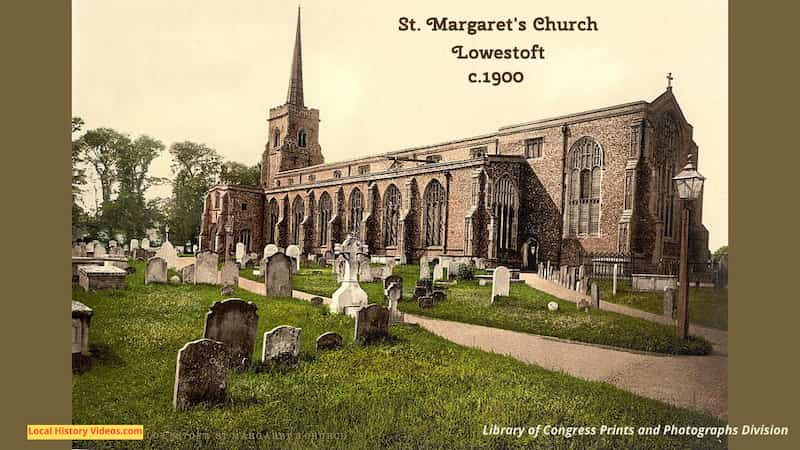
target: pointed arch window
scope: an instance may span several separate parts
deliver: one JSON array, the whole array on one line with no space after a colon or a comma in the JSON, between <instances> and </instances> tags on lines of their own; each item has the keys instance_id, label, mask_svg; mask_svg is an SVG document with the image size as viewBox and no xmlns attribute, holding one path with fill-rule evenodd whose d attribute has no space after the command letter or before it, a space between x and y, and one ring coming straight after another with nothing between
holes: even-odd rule
<instances>
[{"instance_id":1,"label":"pointed arch window","mask_svg":"<svg viewBox=\"0 0 800 450\"><path fill-rule=\"evenodd\" d=\"M323 192L319 201L319 238L320 246L324 246L328 245L328 222L330 221L332 212L332 204L330 196L327 192Z\"/></svg>"},{"instance_id":2,"label":"pointed arch window","mask_svg":"<svg viewBox=\"0 0 800 450\"><path fill-rule=\"evenodd\" d=\"M399 189L391 183L384 194L383 204L384 212L384 245L388 247L398 246L398 235L401 200L401 195Z\"/></svg>"},{"instance_id":3,"label":"pointed arch window","mask_svg":"<svg viewBox=\"0 0 800 450\"><path fill-rule=\"evenodd\" d=\"M425 246L441 246L443 242L443 219L444 215L446 198L444 189L439 181L434 179L427 186L424 193L424 214Z\"/></svg>"},{"instance_id":4,"label":"pointed arch window","mask_svg":"<svg viewBox=\"0 0 800 450\"><path fill-rule=\"evenodd\" d=\"M277 149L280 145L280 130L276 128L273 133L273 147Z\"/></svg>"},{"instance_id":5,"label":"pointed arch window","mask_svg":"<svg viewBox=\"0 0 800 450\"><path fill-rule=\"evenodd\" d=\"M307 133L305 129L301 129L298 133L298 146L302 148L306 147L307 143Z\"/></svg>"},{"instance_id":6,"label":"pointed arch window","mask_svg":"<svg viewBox=\"0 0 800 450\"><path fill-rule=\"evenodd\" d=\"M674 213L676 200L673 178L676 174L678 149L680 140L679 127L673 116L668 113L662 117L657 138L656 163L657 213L663 224L663 236L669 238L675 238L676 218Z\"/></svg>"},{"instance_id":7,"label":"pointed arch window","mask_svg":"<svg viewBox=\"0 0 800 450\"><path fill-rule=\"evenodd\" d=\"M273 198L269 201L267 215L267 243L275 243L276 237L276 228L278 220L279 213L278 208L278 204L277 200Z\"/></svg>"},{"instance_id":8,"label":"pointed arch window","mask_svg":"<svg viewBox=\"0 0 800 450\"><path fill-rule=\"evenodd\" d=\"M292 208L292 243L296 245L299 244L300 238L300 232L301 224L303 220L304 216L304 202L302 198L298 195L294 201Z\"/></svg>"},{"instance_id":9,"label":"pointed arch window","mask_svg":"<svg viewBox=\"0 0 800 450\"><path fill-rule=\"evenodd\" d=\"M494 212L497 223L497 248L500 250L516 250L516 238L518 207L518 192L512 179L505 175L496 182L494 197Z\"/></svg>"},{"instance_id":10,"label":"pointed arch window","mask_svg":"<svg viewBox=\"0 0 800 450\"><path fill-rule=\"evenodd\" d=\"M357 187L350 193L350 199L349 232L357 236L359 235L361 222L363 218L363 196L361 192Z\"/></svg>"},{"instance_id":11,"label":"pointed arch window","mask_svg":"<svg viewBox=\"0 0 800 450\"><path fill-rule=\"evenodd\" d=\"M601 189L604 161L602 149L596 141L589 137L582 137L571 147L569 163L570 172L569 177L569 189L568 230L570 236L585 235L599 235L600 228L599 224L601 208Z\"/></svg>"}]
</instances>

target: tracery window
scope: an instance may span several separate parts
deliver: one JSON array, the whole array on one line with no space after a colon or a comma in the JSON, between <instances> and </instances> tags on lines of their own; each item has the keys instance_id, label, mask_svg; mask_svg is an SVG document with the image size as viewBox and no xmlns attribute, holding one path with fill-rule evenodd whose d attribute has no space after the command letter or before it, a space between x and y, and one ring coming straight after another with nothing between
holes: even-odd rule
<instances>
[{"instance_id":1,"label":"tracery window","mask_svg":"<svg viewBox=\"0 0 800 450\"><path fill-rule=\"evenodd\" d=\"M657 209L659 218L663 224L663 237L674 238L676 220L674 212L675 198L675 190L673 178L676 174L679 139L679 132L678 125L671 114L665 114L662 119L657 139L656 162L656 169Z\"/></svg>"},{"instance_id":2,"label":"tracery window","mask_svg":"<svg viewBox=\"0 0 800 450\"><path fill-rule=\"evenodd\" d=\"M542 156L543 138L539 137L535 138L527 139L524 142L524 150L525 158L529 159L534 158L541 158Z\"/></svg>"},{"instance_id":3,"label":"tracery window","mask_svg":"<svg viewBox=\"0 0 800 450\"><path fill-rule=\"evenodd\" d=\"M497 181L494 193L494 212L497 223L497 248L503 250L515 250L516 244L516 224L518 209L518 193L515 185L510 177L504 176Z\"/></svg>"},{"instance_id":4,"label":"tracery window","mask_svg":"<svg viewBox=\"0 0 800 450\"><path fill-rule=\"evenodd\" d=\"M593 139L589 137L582 137L571 147L569 165L570 171L569 191L568 229L571 236L582 235L599 235L599 221L601 209L601 186L604 163L602 150L599 144Z\"/></svg>"},{"instance_id":5,"label":"tracery window","mask_svg":"<svg viewBox=\"0 0 800 450\"><path fill-rule=\"evenodd\" d=\"M301 224L303 220L304 216L304 202L301 196L297 196L294 201L292 208L292 243L296 245L299 244L300 239L300 232Z\"/></svg>"},{"instance_id":6,"label":"tracery window","mask_svg":"<svg viewBox=\"0 0 800 450\"><path fill-rule=\"evenodd\" d=\"M350 212L349 231L353 234L357 236L359 235L361 222L363 218L363 195L359 189L355 188L351 193L350 198Z\"/></svg>"},{"instance_id":7,"label":"tracery window","mask_svg":"<svg viewBox=\"0 0 800 450\"><path fill-rule=\"evenodd\" d=\"M267 243L275 243L275 231L278 220L279 213L277 200L273 198L270 201L268 205L267 218Z\"/></svg>"},{"instance_id":8,"label":"tracery window","mask_svg":"<svg viewBox=\"0 0 800 450\"><path fill-rule=\"evenodd\" d=\"M319 206L319 241L321 246L326 246L328 243L328 222L330 221L332 212L332 204L330 196L327 192L323 192L320 197Z\"/></svg>"},{"instance_id":9,"label":"tracery window","mask_svg":"<svg viewBox=\"0 0 800 450\"><path fill-rule=\"evenodd\" d=\"M384 212L384 245L387 247L396 246L398 243L398 236L399 222L401 203L401 195L399 189L391 183L384 194L383 204Z\"/></svg>"},{"instance_id":10,"label":"tracery window","mask_svg":"<svg viewBox=\"0 0 800 450\"><path fill-rule=\"evenodd\" d=\"M427 186L424 193L424 214L425 246L441 246L443 241L443 219L444 215L446 198L444 189L439 181L433 179Z\"/></svg>"}]
</instances>

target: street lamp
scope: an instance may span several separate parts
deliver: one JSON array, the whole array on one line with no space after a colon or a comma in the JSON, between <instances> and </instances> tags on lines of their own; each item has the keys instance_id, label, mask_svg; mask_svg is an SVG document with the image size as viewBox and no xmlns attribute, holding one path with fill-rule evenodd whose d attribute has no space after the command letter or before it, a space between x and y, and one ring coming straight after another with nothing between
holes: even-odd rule
<instances>
[{"instance_id":1,"label":"street lamp","mask_svg":"<svg viewBox=\"0 0 800 450\"><path fill-rule=\"evenodd\" d=\"M691 152L687 159L687 163L681 172L673 178L680 199L682 203L679 279L679 293L677 327L677 333L679 340L688 338L689 323L688 300L689 294L688 271L688 250L690 202L698 199L701 195L705 178L696 169Z\"/></svg>"}]
</instances>

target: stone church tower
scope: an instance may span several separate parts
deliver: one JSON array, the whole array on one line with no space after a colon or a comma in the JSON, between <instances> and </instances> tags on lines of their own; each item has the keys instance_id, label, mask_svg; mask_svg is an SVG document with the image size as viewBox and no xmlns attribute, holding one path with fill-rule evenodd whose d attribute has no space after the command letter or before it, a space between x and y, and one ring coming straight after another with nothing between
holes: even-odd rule
<instances>
[{"instance_id":1,"label":"stone church tower","mask_svg":"<svg viewBox=\"0 0 800 450\"><path fill-rule=\"evenodd\" d=\"M300 17L300 10L298 9L295 41L286 104L269 109L268 126L268 137L262 157L261 185L266 190L277 186L274 180L275 175L279 172L321 164L324 162L319 143L319 110L306 107L304 103Z\"/></svg>"}]
</instances>

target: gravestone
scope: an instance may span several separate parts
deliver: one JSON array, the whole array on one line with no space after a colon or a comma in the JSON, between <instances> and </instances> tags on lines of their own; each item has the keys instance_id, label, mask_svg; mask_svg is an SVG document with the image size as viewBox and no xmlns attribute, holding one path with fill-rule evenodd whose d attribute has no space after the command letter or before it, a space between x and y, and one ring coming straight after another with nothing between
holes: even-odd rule
<instances>
[{"instance_id":1,"label":"gravestone","mask_svg":"<svg viewBox=\"0 0 800 450\"><path fill-rule=\"evenodd\" d=\"M93 310L82 303L72 300L71 305L72 331L72 367L78 369L83 367L85 361L89 355L89 331Z\"/></svg>"},{"instance_id":2,"label":"gravestone","mask_svg":"<svg viewBox=\"0 0 800 450\"><path fill-rule=\"evenodd\" d=\"M132 253L134 249L138 249L140 248L138 239L131 239L129 247L129 249Z\"/></svg>"},{"instance_id":3,"label":"gravestone","mask_svg":"<svg viewBox=\"0 0 800 450\"><path fill-rule=\"evenodd\" d=\"M145 277L145 284L163 283L167 283L167 263L163 258L155 257L147 259L147 265Z\"/></svg>"},{"instance_id":4,"label":"gravestone","mask_svg":"<svg viewBox=\"0 0 800 450\"><path fill-rule=\"evenodd\" d=\"M547 306L549 311L553 312L558 311L559 307L558 303L557 303L553 301L549 302Z\"/></svg>"},{"instance_id":5,"label":"gravestone","mask_svg":"<svg viewBox=\"0 0 800 450\"><path fill-rule=\"evenodd\" d=\"M422 257L419 262L420 266L420 272L419 279L431 279L431 273L427 258L426 257Z\"/></svg>"},{"instance_id":6,"label":"gravestone","mask_svg":"<svg viewBox=\"0 0 800 450\"><path fill-rule=\"evenodd\" d=\"M419 298L427 296L428 292L428 291L425 287L421 286L416 286L413 292L413 299L416 300L421 299Z\"/></svg>"},{"instance_id":7,"label":"gravestone","mask_svg":"<svg viewBox=\"0 0 800 450\"><path fill-rule=\"evenodd\" d=\"M292 273L297 273L300 269L300 258L301 252L300 248L296 245L289 245L286 249L286 255L292 259Z\"/></svg>"},{"instance_id":8,"label":"gravestone","mask_svg":"<svg viewBox=\"0 0 800 450\"><path fill-rule=\"evenodd\" d=\"M586 294L586 289L587 283L585 265L580 265L578 271L578 284L577 288L582 294Z\"/></svg>"},{"instance_id":9,"label":"gravestone","mask_svg":"<svg viewBox=\"0 0 800 450\"><path fill-rule=\"evenodd\" d=\"M310 303L313 305L318 306L322 306L324 303L324 301L322 297L317 296L310 298Z\"/></svg>"},{"instance_id":10,"label":"gravestone","mask_svg":"<svg viewBox=\"0 0 800 450\"><path fill-rule=\"evenodd\" d=\"M584 310L588 311L590 307L590 303L585 298L581 298L577 303L577 309L580 310Z\"/></svg>"},{"instance_id":11,"label":"gravestone","mask_svg":"<svg viewBox=\"0 0 800 450\"><path fill-rule=\"evenodd\" d=\"M341 283L345 279L345 275L347 263L347 260L345 256L341 254L338 254L334 262L334 271L337 275L337 282Z\"/></svg>"},{"instance_id":12,"label":"gravestone","mask_svg":"<svg viewBox=\"0 0 800 450\"><path fill-rule=\"evenodd\" d=\"M617 282L618 270L618 266L617 264L613 264L612 283L612 295L616 297L617 291Z\"/></svg>"},{"instance_id":13,"label":"gravestone","mask_svg":"<svg viewBox=\"0 0 800 450\"><path fill-rule=\"evenodd\" d=\"M116 248L117 246L117 241L112 239L112 240L109 241L109 248Z\"/></svg>"},{"instance_id":14,"label":"gravestone","mask_svg":"<svg viewBox=\"0 0 800 450\"><path fill-rule=\"evenodd\" d=\"M418 306L421 308L430 308L434 306L434 302L432 297L428 296L422 296L417 299L418 301Z\"/></svg>"},{"instance_id":15,"label":"gravestone","mask_svg":"<svg viewBox=\"0 0 800 450\"><path fill-rule=\"evenodd\" d=\"M75 244L72 248L72 256L78 256L76 257L85 256L83 255L82 254L82 249L80 245L79 244Z\"/></svg>"},{"instance_id":16,"label":"gravestone","mask_svg":"<svg viewBox=\"0 0 800 450\"><path fill-rule=\"evenodd\" d=\"M226 360L227 356L224 345L220 342L209 339L199 339L186 344L178 351L173 398L173 405L176 410L184 410L194 405L202 404L212 406L224 404L227 396L227 369Z\"/></svg>"},{"instance_id":17,"label":"gravestone","mask_svg":"<svg viewBox=\"0 0 800 450\"><path fill-rule=\"evenodd\" d=\"M230 297L235 294L235 290L236 288L232 285L223 285L220 290L220 296L223 297Z\"/></svg>"},{"instance_id":18,"label":"gravestone","mask_svg":"<svg viewBox=\"0 0 800 450\"><path fill-rule=\"evenodd\" d=\"M150 249L150 240L147 238L145 238L141 240L141 249L148 250Z\"/></svg>"},{"instance_id":19,"label":"gravestone","mask_svg":"<svg viewBox=\"0 0 800 450\"><path fill-rule=\"evenodd\" d=\"M370 263L370 258L366 255L358 255L356 263L358 267L358 278L359 282L363 282L367 283L373 281L373 277L371 268Z\"/></svg>"},{"instance_id":20,"label":"gravestone","mask_svg":"<svg viewBox=\"0 0 800 450\"><path fill-rule=\"evenodd\" d=\"M176 250L170 242L166 240L156 252L155 256L164 259L167 263L168 268L176 269L178 265L178 254Z\"/></svg>"},{"instance_id":21,"label":"gravestone","mask_svg":"<svg viewBox=\"0 0 800 450\"><path fill-rule=\"evenodd\" d=\"M181 271L182 280L184 284L195 284L195 264L190 264L183 267Z\"/></svg>"},{"instance_id":22,"label":"gravestone","mask_svg":"<svg viewBox=\"0 0 800 450\"><path fill-rule=\"evenodd\" d=\"M238 287L239 273L239 267L236 262L229 260L224 262L221 271L221 278L220 284L224 286L229 286Z\"/></svg>"},{"instance_id":23,"label":"gravestone","mask_svg":"<svg viewBox=\"0 0 800 450\"><path fill-rule=\"evenodd\" d=\"M591 293L591 301L592 307L599 309L600 307L600 298L599 289L596 283L594 281L591 285L590 289Z\"/></svg>"},{"instance_id":24,"label":"gravestone","mask_svg":"<svg viewBox=\"0 0 800 450\"><path fill-rule=\"evenodd\" d=\"M169 279L169 283L172 285L179 285L181 282L181 280L179 276L177 275L172 275Z\"/></svg>"},{"instance_id":25,"label":"gravestone","mask_svg":"<svg viewBox=\"0 0 800 450\"><path fill-rule=\"evenodd\" d=\"M95 258L107 256L107 252L106 249L102 243L98 243L94 246L93 255Z\"/></svg>"},{"instance_id":26,"label":"gravestone","mask_svg":"<svg viewBox=\"0 0 800 450\"><path fill-rule=\"evenodd\" d=\"M262 355L262 364L268 365L293 366L297 364L299 357L300 341L300 337L302 329L290 326L283 325L274 328L270 331L265 333L263 338Z\"/></svg>"},{"instance_id":27,"label":"gravestone","mask_svg":"<svg viewBox=\"0 0 800 450\"><path fill-rule=\"evenodd\" d=\"M327 332L322 334L317 338L316 343L316 351L319 352L329 350L334 350L342 347L343 340L342 336L337 333L333 332Z\"/></svg>"},{"instance_id":28,"label":"gravestone","mask_svg":"<svg viewBox=\"0 0 800 450\"><path fill-rule=\"evenodd\" d=\"M431 296L433 300L434 304L438 304L446 300L446 295L444 291L433 291L432 295Z\"/></svg>"},{"instance_id":29,"label":"gravestone","mask_svg":"<svg viewBox=\"0 0 800 450\"><path fill-rule=\"evenodd\" d=\"M444 267L441 263L434 265L433 276L433 280L436 281L440 280L444 280Z\"/></svg>"},{"instance_id":30,"label":"gravestone","mask_svg":"<svg viewBox=\"0 0 800 450\"><path fill-rule=\"evenodd\" d=\"M386 289L393 283L398 285L402 293L402 288L403 280L401 276L397 275L391 275L383 279L384 289Z\"/></svg>"},{"instance_id":31,"label":"gravestone","mask_svg":"<svg viewBox=\"0 0 800 450\"><path fill-rule=\"evenodd\" d=\"M366 255L367 249L358 239L349 235L341 245L341 252L337 258L337 261L342 261L343 265L341 285L334 293L331 300L330 307L331 311L335 313L348 313L347 308L355 309L368 305L368 297L366 293L359 285L357 274L357 268L358 258Z\"/></svg>"},{"instance_id":32,"label":"gravestone","mask_svg":"<svg viewBox=\"0 0 800 450\"><path fill-rule=\"evenodd\" d=\"M266 258L270 256L271 256L279 251L279 248L274 244L269 244L265 246L264 253L263 257Z\"/></svg>"},{"instance_id":33,"label":"gravestone","mask_svg":"<svg viewBox=\"0 0 800 450\"><path fill-rule=\"evenodd\" d=\"M240 299L234 298L215 302L206 315L204 331L204 337L223 343L227 354L227 366L232 369L243 370L251 365L258 322L257 307L251 302L246 302Z\"/></svg>"},{"instance_id":34,"label":"gravestone","mask_svg":"<svg viewBox=\"0 0 800 450\"><path fill-rule=\"evenodd\" d=\"M676 290L669 287L664 287L663 306L663 313L666 318L672 319L675 306L675 296Z\"/></svg>"},{"instance_id":35,"label":"gravestone","mask_svg":"<svg viewBox=\"0 0 800 450\"><path fill-rule=\"evenodd\" d=\"M243 265L243 259L245 255L245 247L244 243L240 242L238 242L237 244L236 242L235 253L235 258L236 262L238 262Z\"/></svg>"},{"instance_id":36,"label":"gravestone","mask_svg":"<svg viewBox=\"0 0 800 450\"><path fill-rule=\"evenodd\" d=\"M389 258L386 262L382 269L382 276L381 278L385 280L387 278L391 276L392 276L395 263L394 258Z\"/></svg>"},{"instance_id":37,"label":"gravestone","mask_svg":"<svg viewBox=\"0 0 800 450\"><path fill-rule=\"evenodd\" d=\"M388 336L389 318L389 310L379 305L373 304L362 308L356 313L355 330L355 342L363 345Z\"/></svg>"},{"instance_id":38,"label":"gravestone","mask_svg":"<svg viewBox=\"0 0 800 450\"><path fill-rule=\"evenodd\" d=\"M396 282L392 282L384 291L384 294L390 314L390 320L393 322L399 322L401 317L398 308L398 304L402 297L402 285Z\"/></svg>"},{"instance_id":39,"label":"gravestone","mask_svg":"<svg viewBox=\"0 0 800 450\"><path fill-rule=\"evenodd\" d=\"M493 272L492 279L492 287L491 302L494 303L496 296L508 296L510 291L510 271L504 266L497 266Z\"/></svg>"},{"instance_id":40,"label":"gravestone","mask_svg":"<svg viewBox=\"0 0 800 450\"><path fill-rule=\"evenodd\" d=\"M292 261L288 256L281 252L277 252L270 256L266 261L266 266L264 275L266 291L266 296L271 297L292 297Z\"/></svg>"},{"instance_id":41,"label":"gravestone","mask_svg":"<svg viewBox=\"0 0 800 450\"><path fill-rule=\"evenodd\" d=\"M197 254L195 264L195 284L217 284L218 276L218 254L210 251L204 251Z\"/></svg>"}]
</instances>

